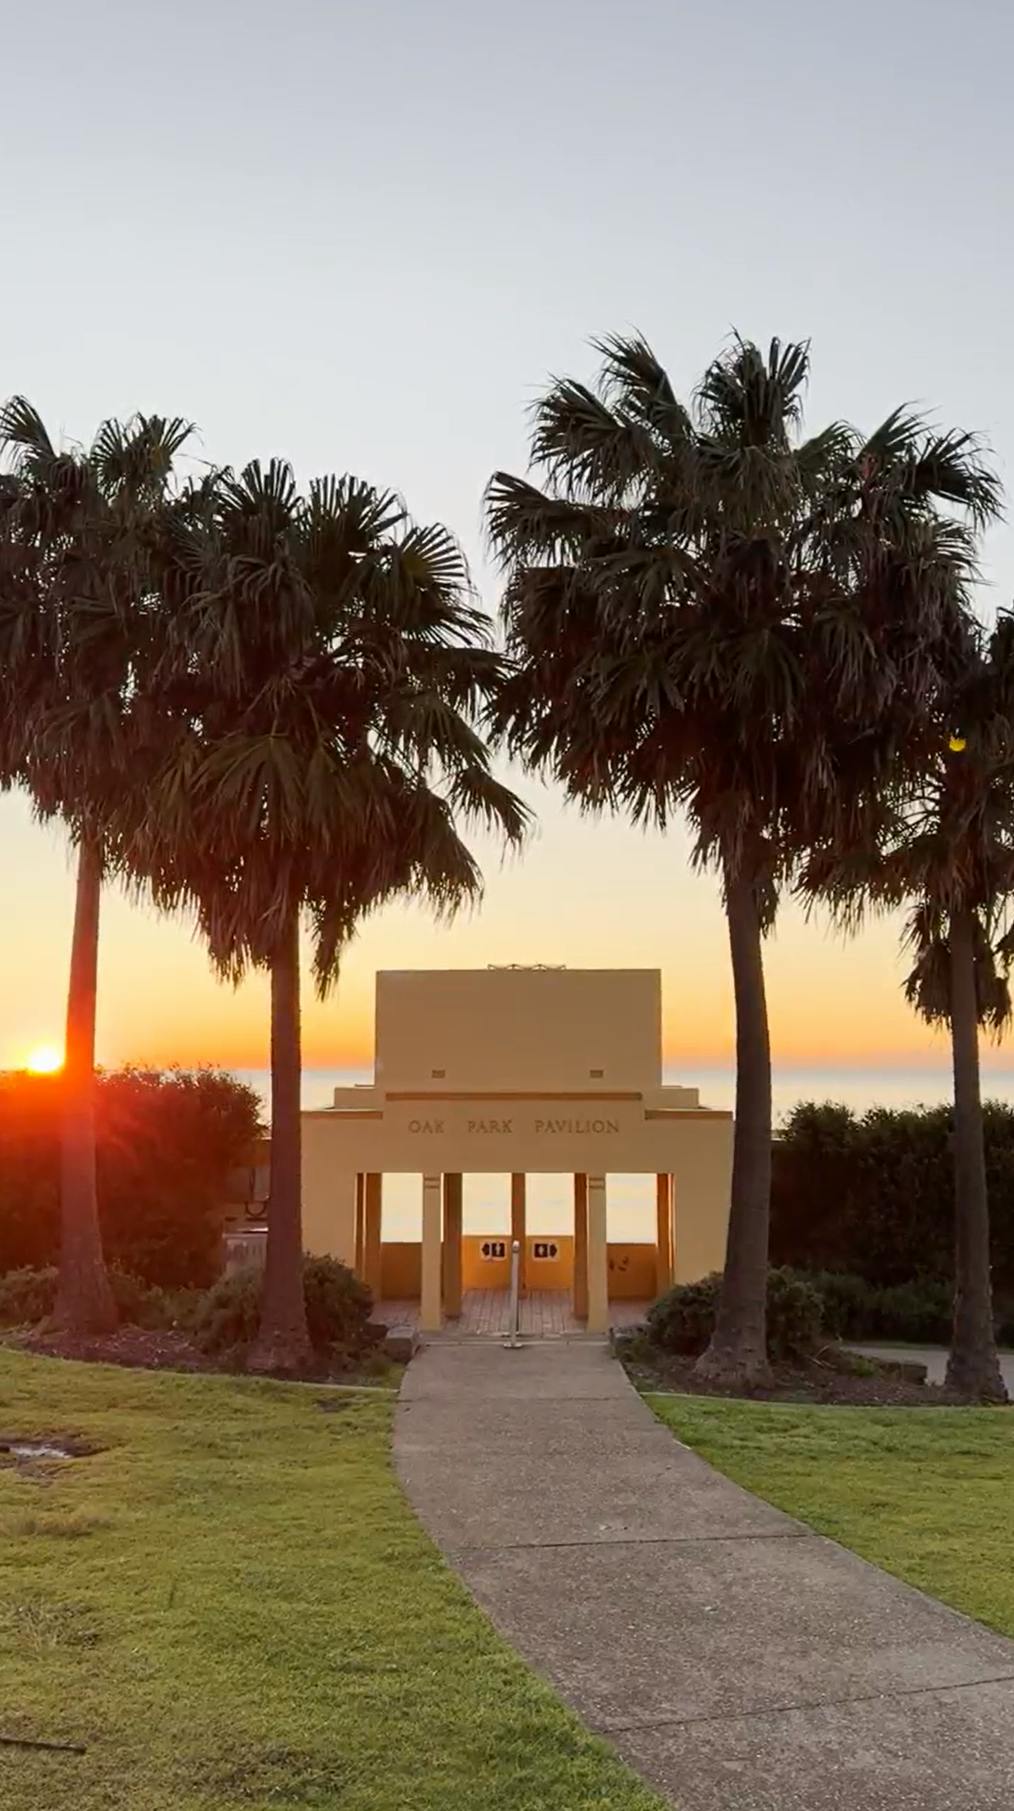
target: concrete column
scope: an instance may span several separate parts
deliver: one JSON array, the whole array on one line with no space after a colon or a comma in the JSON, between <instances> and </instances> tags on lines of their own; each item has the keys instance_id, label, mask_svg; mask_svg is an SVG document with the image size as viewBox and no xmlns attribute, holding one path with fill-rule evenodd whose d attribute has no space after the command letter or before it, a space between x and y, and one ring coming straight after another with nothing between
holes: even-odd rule
<instances>
[{"instance_id":1,"label":"concrete column","mask_svg":"<svg viewBox=\"0 0 1014 1811\"><path fill-rule=\"evenodd\" d=\"M448 1173L443 1176L443 1295L444 1313L449 1318L459 1318L462 1310L462 1275L463 1179L461 1173Z\"/></svg>"},{"instance_id":2,"label":"concrete column","mask_svg":"<svg viewBox=\"0 0 1014 1811\"><path fill-rule=\"evenodd\" d=\"M443 1324L441 1290L441 1242L442 1196L441 1175L423 1176L421 1278L420 1327L424 1332L439 1332Z\"/></svg>"},{"instance_id":3,"label":"concrete column","mask_svg":"<svg viewBox=\"0 0 1014 1811\"><path fill-rule=\"evenodd\" d=\"M365 1204L364 1200L365 1178L362 1172L356 1174L355 1210L355 1248L354 1267L357 1277L364 1279L365 1257Z\"/></svg>"},{"instance_id":4,"label":"concrete column","mask_svg":"<svg viewBox=\"0 0 1014 1811\"><path fill-rule=\"evenodd\" d=\"M511 1240L518 1240L520 1245L520 1287L523 1292L527 1285L526 1240L526 1175L522 1173L511 1173Z\"/></svg>"},{"instance_id":5,"label":"concrete column","mask_svg":"<svg viewBox=\"0 0 1014 1811\"><path fill-rule=\"evenodd\" d=\"M588 1174L587 1179L587 1245L588 1299L587 1332L606 1333L609 1325L606 1202L606 1176Z\"/></svg>"},{"instance_id":6,"label":"concrete column","mask_svg":"<svg viewBox=\"0 0 1014 1811\"><path fill-rule=\"evenodd\" d=\"M381 1173L368 1173L364 1179L364 1242L363 1271L364 1279L376 1302L382 1299L382 1196L383 1178Z\"/></svg>"},{"instance_id":7,"label":"concrete column","mask_svg":"<svg viewBox=\"0 0 1014 1811\"><path fill-rule=\"evenodd\" d=\"M656 1265L656 1293L660 1295L671 1286L673 1274L672 1223L672 1175L658 1174L656 1178L657 1220Z\"/></svg>"},{"instance_id":8,"label":"concrete column","mask_svg":"<svg viewBox=\"0 0 1014 1811\"><path fill-rule=\"evenodd\" d=\"M588 1274L587 1251L588 1227L587 1208L588 1204L587 1177L584 1173L576 1173L573 1178L574 1198L574 1263L573 1286L573 1313L577 1319L588 1319Z\"/></svg>"}]
</instances>

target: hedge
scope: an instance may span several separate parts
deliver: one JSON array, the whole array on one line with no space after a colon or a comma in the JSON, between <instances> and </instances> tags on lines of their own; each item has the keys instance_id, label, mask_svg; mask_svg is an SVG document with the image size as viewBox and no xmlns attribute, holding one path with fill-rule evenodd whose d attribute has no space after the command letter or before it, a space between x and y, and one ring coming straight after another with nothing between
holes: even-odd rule
<instances>
[{"instance_id":1,"label":"hedge","mask_svg":"<svg viewBox=\"0 0 1014 1811\"><path fill-rule=\"evenodd\" d=\"M952 1279L954 1205L950 1108L874 1109L860 1115L837 1103L800 1103L774 1143L770 1258L774 1266L792 1266L811 1271L850 1273L881 1289L923 1281L949 1284ZM986 1159L991 1211L994 1287L999 1298L1014 1298L1014 1108L990 1101L984 1107Z\"/></svg>"}]
</instances>

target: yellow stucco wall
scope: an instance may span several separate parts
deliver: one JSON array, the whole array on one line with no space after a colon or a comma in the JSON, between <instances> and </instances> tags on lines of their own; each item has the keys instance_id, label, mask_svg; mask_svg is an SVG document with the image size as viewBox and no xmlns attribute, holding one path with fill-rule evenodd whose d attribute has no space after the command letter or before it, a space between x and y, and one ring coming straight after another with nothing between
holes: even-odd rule
<instances>
[{"instance_id":1,"label":"yellow stucco wall","mask_svg":"<svg viewBox=\"0 0 1014 1811\"><path fill-rule=\"evenodd\" d=\"M314 1255L335 1256L351 1267L355 1260L355 1232L356 1168L340 1168L341 1146L314 1115L304 1115L302 1123L302 1201L304 1249Z\"/></svg>"},{"instance_id":2,"label":"yellow stucco wall","mask_svg":"<svg viewBox=\"0 0 1014 1811\"><path fill-rule=\"evenodd\" d=\"M622 1243L610 1242L607 1247L608 1275L608 1291L610 1300L652 1300L656 1297L657 1251L655 1244L626 1242Z\"/></svg>"},{"instance_id":3,"label":"yellow stucco wall","mask_svg":"<svg viewBox=\"0 0 1014 1811\"><path fill-rule=\"evenodd\" d=\"M661 984L658 970L490 969L383 971L378 974L376 996L377 1086L385 1091L445 1086L449 1089L553 1089L590 1086L636 1089L658 1083L661 1071Z\"/></svg>"},{"instance_id":4,"label":"yellow stucco wall","mask_svg":"<svg viewBox=\"0 0 1014 1811\"><path fill-rule=\"evenodd\" d=\"M419 1299L421 1291L421 1242L383 1242L381 1255L382 1299L390 1301L410 1301Z\"/></svg>"},{"instance_id":5,"label":"yellow stucco wall","mask_svg":"<svg viewBox=\"0 0 1014 1811\"><path fill-rule=\"evenodd\" d=\"M732 1116L725 1121L700 1122L696 1136L681 1147L674 1182L674 1212L675 1232L674 1277L677 1282L694 1281L724 1268L732 1155Z\"/></svg>"}]
</instances>

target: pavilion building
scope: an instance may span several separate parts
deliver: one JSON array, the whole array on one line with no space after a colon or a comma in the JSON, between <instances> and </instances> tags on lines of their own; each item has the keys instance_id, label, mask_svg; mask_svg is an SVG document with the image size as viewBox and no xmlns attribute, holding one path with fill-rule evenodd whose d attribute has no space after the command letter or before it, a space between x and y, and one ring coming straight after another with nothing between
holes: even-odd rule
<instances>
[{"instance_id":1,"label":"pavilion building","mask_svg":"<svg viewBox=\"0 0 1014 1811\"><path fill-rule=\"evenodd\" d=\"M701 1104L695 1087L663 1085L661 1063L661 977L656 969L490 968L479 970L385 971L376 976L375 1082L335 1090L332 1106L303 1114L303 1212L306 1249L339 1256L365 1278L377 1300L417 1300L420 1329L431 1332L460 1317L469 1292L507 1290L512 1239L520 1241L524 1291L569 1291L573 1317L590 1332L604 1332L610 1324L610 1300L652 1297L674 1280L691 1281L722 1267L727 1233L733 1116ZM632 1172L655 1177L656 1237L651 1243L608 1241L608 1176ZM510 1176L511 1235L463 1232L463 1177L480 1172ZM549 1172L572 1175L573 1218L553 1238L528 1234L526 1176ZM421 1177L421 1241L384 1240L384 1177L397 1172Z\"/></svg>"}]
</instances>

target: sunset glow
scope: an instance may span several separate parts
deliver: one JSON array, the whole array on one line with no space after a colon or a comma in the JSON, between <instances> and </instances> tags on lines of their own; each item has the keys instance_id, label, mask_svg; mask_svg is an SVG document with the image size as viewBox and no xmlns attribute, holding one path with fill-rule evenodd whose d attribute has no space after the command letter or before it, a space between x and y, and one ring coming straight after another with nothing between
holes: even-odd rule
<instances>
[{"instance_id":1,"label":"sunset glow","mask_svg":"<svg viewBox=\"0 0 1014 1811\"><path fill-rule=\"evenodd\" d=\"M43 1044L34 1048L27 1057L26 1066L29 1071L38 1074L51 1074L60 1070L63 1063L63 1053L56 1045Z\"/></svg>"}]
</instances>

